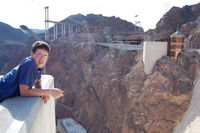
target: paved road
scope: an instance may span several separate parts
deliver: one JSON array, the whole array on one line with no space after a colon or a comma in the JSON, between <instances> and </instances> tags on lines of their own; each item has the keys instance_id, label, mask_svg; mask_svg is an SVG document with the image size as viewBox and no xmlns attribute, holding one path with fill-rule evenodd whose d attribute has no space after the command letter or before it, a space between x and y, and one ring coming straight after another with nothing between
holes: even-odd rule
<instances>
[{"instance_id":1,"label":"paved road","mask_svg":"<svg viewBox=\"0 0 200 133\"><path fill-rule=\"evenodd\" d=\"M132 50L143 50L143 44L138 45L124 44L109 43L94 43L97 45L106 46L107 47L114 48L127 51Z\"/></svg>"}]
</instances>

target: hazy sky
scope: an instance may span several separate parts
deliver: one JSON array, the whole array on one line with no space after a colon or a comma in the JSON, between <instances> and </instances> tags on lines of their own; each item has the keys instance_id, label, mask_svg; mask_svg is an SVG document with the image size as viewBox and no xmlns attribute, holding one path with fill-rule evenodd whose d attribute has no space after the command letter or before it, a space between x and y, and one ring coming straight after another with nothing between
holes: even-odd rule
<instances>
[{"instance_id":1,"label":"hazy sky","mask_svg":"<svg viewBox=\"0 0 200 133\"><path fill-rule=\"evenodd\" d=\"M189 5L196 4L200 2L199 0L0 0L0 21L8 24L16 28L23 24L28 26L30 28L44 29L45 26L44 21L45 15L45 11L44 7L49 5L49 20L60 21L68 17L68 16L80 13L84 15L91 13L96 14L101 14L105 16L115 16L128 21L135 23L135 21L141 21L141 25L145 31L151 28L155 28L156 24L163 15L173 6L182 7L185 5ZM139 17L135 17L136 14Z\"/></svg>"}]
</instances>

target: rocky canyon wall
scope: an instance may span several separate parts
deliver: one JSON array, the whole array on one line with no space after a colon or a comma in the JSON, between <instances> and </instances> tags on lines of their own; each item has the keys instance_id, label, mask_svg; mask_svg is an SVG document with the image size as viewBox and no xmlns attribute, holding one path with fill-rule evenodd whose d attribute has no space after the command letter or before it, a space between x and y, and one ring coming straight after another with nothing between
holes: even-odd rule
<instances>
[{"instance_id":1,"label":"rocky canyon wall","mask_svg":"<svg viewBox=\"0 0 200 133\"><path fill-rule=\"evenodd\" d=\"M195 4L190 6L187 5L182 8L177 7L173 7L166 13L163 16L158 22L156 25L156 28L151 30L147 31L145 36L145 40L161 40L170 41L170 35L171 35L179 29L179 31L183 33L185 37L184 44L184 49L195 48L200 48L200 43L199 45L200 39L200 16L199 11L200 13L200 3Z\"/></svg>"},{"instance_id":2,"label":"rocky canyon wall","mask_svg":"<svg viewBox=\"0 0 200 133\"><path fill-rule=\"evenodd\" d=\"M171 133L176 126L182 119L184 113L187 109L189 105L193 86L193 82L196 76L199 66L199 57L197 54L189 52L182 52L179 56L177 62L172 61L169 57L164 57L157 62L151 74L145 76L144 67L142 60L142 51L125 51L84 43L76 45L63 44L53 48L47 67L47 72L55 76L55 82L57 87L64 89L65 93L65 96L57 102L71 107L71 111L57 104L57 118L71 117L82 124L86 128L89 133Z\"/></svg>"},{"instance_id":3,"label":"rocky canyon wall","mask_svg":"<svg viewBox=\"0 0 200 133\"><path fill-rule=\"evenodd\" d=\"M177 125L182 120L183 116L189 105L193 87L193 82L196 78L199 67L200 58L196 53L188 52L182 52L179 56L177 62L172 61L169 57L164 57L158 61L149 75L145 75L144 70L144 66L142 60L142 51L124 51L105 47L87 43L71 44L62 43L58 45L52 45L52 50L46 67L47 69L47 73L53 75L55 79L55 86L64 90L65 94L63 98L57 101L56 112L56 118L62 118L71 117L84 126L89 133L171 133ZM19 63L24 56L29 55L30 47L20 46L14 46L10 47L1 47L0 52L1 65L0 70L1 74L3 74Z\"/></svg>"}]
</instances>

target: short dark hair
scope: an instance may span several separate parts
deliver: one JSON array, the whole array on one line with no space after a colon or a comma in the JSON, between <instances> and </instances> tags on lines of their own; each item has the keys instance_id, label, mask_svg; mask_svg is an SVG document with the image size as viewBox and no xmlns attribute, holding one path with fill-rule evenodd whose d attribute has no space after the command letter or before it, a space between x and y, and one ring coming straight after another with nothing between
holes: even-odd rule
<instances>
[{"instance_id":1,"label":"short dark hair","mask_svg":"<svg viewBox=\"0 0 200 133\"><path fill-rule=\"evenodd\" d=\"M48 43L43 41L37 41L32 44L32 49L31 49L33 53L35 53L37 49L43 49L47 51L49 53L51 48L50 47Z\"/></svg>"}]
</instances>

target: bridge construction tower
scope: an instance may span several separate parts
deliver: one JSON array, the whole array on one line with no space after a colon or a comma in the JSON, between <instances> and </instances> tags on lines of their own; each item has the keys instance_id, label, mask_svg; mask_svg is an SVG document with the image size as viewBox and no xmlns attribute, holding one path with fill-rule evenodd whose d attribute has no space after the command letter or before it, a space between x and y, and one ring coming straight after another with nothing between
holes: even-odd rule
<instances>
[{"instance_id":1,"label":"bridge construction tower","mask_svg":"<svg viewBox=\"0 0 200 133\"><path fill-rule=\"evenodd\" d=\"M47 5L45 8L45 41L47 41L48 43L49 39L49 8Z\"/></svg>"},{"instance_id":2,"label":"bridge construction tower","mask_svg":"<svg viewBox=\"0 0 200 133\"><path fill-rule=\"evenodd\" d=\"M54 42L57 38L58 39L59 36L64 37L66 34L66 30L68 30L68 35L69 37L75 33L80 32L80 25L78 24L72 24L68 22L60 22L49 20L49 8L47 5L45 8L45 41L49 42L51 41L50 36L50 34L49 23L53 23L54 24L53 31L53 40ZM61 30L61 34L60 32L58 33L59 30Z\"/></svg>"}]
</instances>

